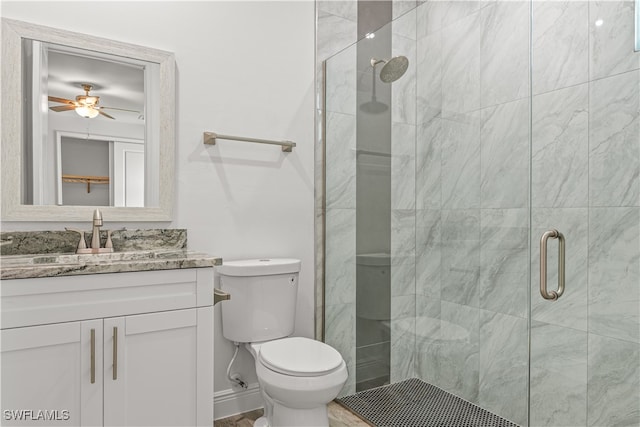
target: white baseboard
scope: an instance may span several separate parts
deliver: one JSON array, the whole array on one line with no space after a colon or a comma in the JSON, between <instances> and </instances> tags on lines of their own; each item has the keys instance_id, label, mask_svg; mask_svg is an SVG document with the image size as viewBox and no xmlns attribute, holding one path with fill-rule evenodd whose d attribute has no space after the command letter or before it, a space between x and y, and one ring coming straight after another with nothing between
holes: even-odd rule
<instances>
[{"instance_id":1,"label":"white baseboard","mask_svg":"<svg viewBox=\"0 0 640 427\"><path fill-rule=\"evenodd\" d=\"M219 419L246 412L263 407L262 399L259 390L259 383L253 383L245 390L237 391L233 389L228 389L220 391L214 393L214 419Z\"/></svg>"}]
</instances>

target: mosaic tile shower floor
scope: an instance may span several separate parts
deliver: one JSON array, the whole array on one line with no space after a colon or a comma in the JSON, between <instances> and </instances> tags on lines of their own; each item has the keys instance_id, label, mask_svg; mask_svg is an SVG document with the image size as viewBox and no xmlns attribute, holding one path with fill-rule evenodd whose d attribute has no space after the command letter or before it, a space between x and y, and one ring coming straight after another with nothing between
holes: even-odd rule
<instances>
[{"instance_id":1,"label":"mosaic tile shower floor","mask_svg":"<svg viewBox=\"0 0 640 427\"><path fill-rule=\"evenodd\" d=\"M518 427L517 425L439 388L418 379L413 378L404 381L364 391L351 395L336 399L340 403L376 427Z\"/></svg>"}]
</instances>

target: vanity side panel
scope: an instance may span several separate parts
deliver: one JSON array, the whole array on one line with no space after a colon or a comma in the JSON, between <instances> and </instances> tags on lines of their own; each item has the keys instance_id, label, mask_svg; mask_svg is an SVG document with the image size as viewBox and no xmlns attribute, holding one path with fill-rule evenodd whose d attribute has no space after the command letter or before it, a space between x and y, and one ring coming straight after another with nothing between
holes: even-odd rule
<instances>
[{"instance_id":1,"label":"vanity side panel","mask_svg":"<svg viewBox=\"0 0 640 427\"><path fill-rule=\"evenodd\" d=\"M214 330L213 326L214 316L214 309L212 305L208 307L201 307L197 309L197 401L196 405L197 415L197 425L200 427L210 427L213 423L215 418L214 413L214 382L213 378L214 374Z\"/></svg>"}]
</instances>

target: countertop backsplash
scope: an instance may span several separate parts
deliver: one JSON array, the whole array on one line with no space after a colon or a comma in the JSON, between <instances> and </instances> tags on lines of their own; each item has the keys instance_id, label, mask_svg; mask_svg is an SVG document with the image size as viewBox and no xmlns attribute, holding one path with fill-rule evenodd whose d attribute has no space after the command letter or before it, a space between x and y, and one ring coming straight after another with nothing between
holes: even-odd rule
<instances>
[{"instance_id":1,"label":"countertop backsplash","mask_svg":"<svg viewBox=\"0 0 640 427\"><path fill-rule=\"evenodd\" d=\"M79 233L70 231L14 231L10 232L0 232L0 256L16 255L63 253L75 253L79 240ZM113 248L115 252L124 252L144 250L175 250L187 248L187 229L137 229L133 230L121 229L112 231ZM93 234L89 231L85 230L85 240L89 246ZM107 238L107 230L101 230L101 240L103 246Z\"/></svg>"}]
</instances>

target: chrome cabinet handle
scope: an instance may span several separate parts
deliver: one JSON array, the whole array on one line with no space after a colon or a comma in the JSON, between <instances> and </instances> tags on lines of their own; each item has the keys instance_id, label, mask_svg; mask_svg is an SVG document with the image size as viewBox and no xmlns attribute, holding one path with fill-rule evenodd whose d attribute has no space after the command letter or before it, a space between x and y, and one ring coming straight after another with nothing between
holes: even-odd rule
<instances>
[{"instance_id":1,"label":"chrome cabinet handle","mask_svg":"<svg viewBox=\"0 0 640 427\"><path fill-rule=\"evenodd\" d=\"M96 353L95 344L95 329L91 329L90 331L91 350L90 358L91 370L91 374L90 383L93 384L95 383L95 357Z\"/></svg>"},{"instance_id":2,"label":"chrome cabinet handle","mask_svg":"<svg viewBox=\"0 0 640 427\"><path fill-rule=\"evenodd\" d=\"M113 380L117 380L117 345L118 333L118 329L117 327L113 327Z\"/></svg>"},{"instance_id":3,"label":"chrome cabinet handle","mask_svg":"<svg viewBox=\"0 0 640 427\"><path fill-rule=\"evenodd\" d=\"M565 237L557 230L553 229L543 233L543 234L540 240L540 292L542 297L547 300L555 301L563 294L565 287ZM549 238L558 239L558 287L556 291L547 291L547 242Z\"/></svg>"}]
</instances>

